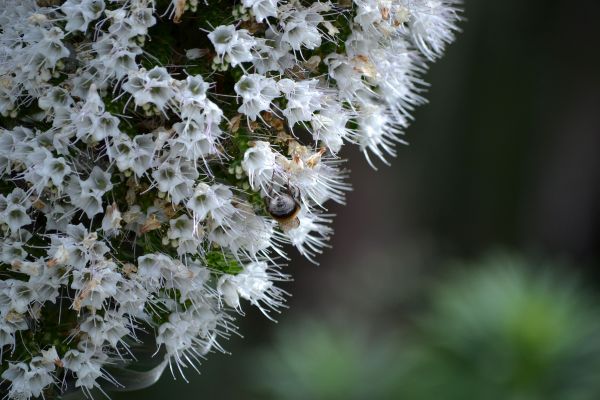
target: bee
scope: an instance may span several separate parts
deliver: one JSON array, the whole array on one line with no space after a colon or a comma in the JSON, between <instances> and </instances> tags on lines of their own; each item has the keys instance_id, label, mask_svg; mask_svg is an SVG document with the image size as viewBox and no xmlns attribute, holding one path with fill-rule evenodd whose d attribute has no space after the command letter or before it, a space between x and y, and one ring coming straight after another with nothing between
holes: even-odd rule
<instances>
[{"instance_id":1,"label":"bee","mask_svg":"<svg viewBox=\"0 0 600 400\"><path fill-rule=\"evenodd\" d=\"M268 195L265 199L265 205L268 213L277 221L284 232L298 227L300 223L298 216L301 210L300 195L298 190L293 188L288 184L283 190L278 193L271 194L272 188L269 191Z\"/></svg>"}]
</instances>

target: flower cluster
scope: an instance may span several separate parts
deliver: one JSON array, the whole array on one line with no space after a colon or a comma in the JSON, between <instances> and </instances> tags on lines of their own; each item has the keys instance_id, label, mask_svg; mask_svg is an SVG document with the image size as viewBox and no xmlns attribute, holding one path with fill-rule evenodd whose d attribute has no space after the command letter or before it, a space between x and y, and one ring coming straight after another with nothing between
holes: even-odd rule
<instances>
[{"instance_id":1,"label":"flower cluster","mask_svg":"<svg viewBox=\"0 0 600 400\"><path fill-rule=\"evenodd\" d=\"M234 316L243 314L243 299L270 317L284 305L286 293L275 285L290 278L281 269L289 245L314 262L332 233L326 202L342 203L349 186L340 151L345 143L357 144L371 165L391 157L414 107L424 102L422 75L428 63L440 57L457 30L459 0L280 0L244 0L236 2L177 0L0 0L0 375L9 399L28 399L79 388L86 393L120 383L109 367L131 363L148 335L153 338L157 357L176 374L195 367L209 350L222 350L221 341L236 332Z\"/></svg>"}]
</instances>

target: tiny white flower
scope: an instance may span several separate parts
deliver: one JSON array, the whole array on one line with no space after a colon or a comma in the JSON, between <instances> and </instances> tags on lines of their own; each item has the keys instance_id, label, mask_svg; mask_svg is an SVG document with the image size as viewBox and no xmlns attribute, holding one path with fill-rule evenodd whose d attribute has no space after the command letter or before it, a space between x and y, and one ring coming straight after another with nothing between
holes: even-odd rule
<instances>
[{"instance_id":1,"label":"tiny white flower","mask_svg":"<svg viewBox=\"0 0 600 400\"><path fill-rule=\"evenodd\" d=\"M65 368L74 372L77 378L75 384L76 387L80 387L89 390L99 386L97 380L102 377L108 377L102 370L102 365L106 362L107 356L99 350L93 348L93 346L88 346L87 348L75 349L70 350L65 353L62 359Z\"/></svg>"},{"instance_id":2,"label":"tiny white flower","mask_svg":"<svg viewBox=\"0 0 600 400\"><path fill-rule=\"evenodd\" d=\"M221 184L210 186L204 183L199 183L195 189L193 194L186 206L194 212L194 219L198 221L204 220L210 213L211 217L220 223L225 218L234 212L233 208L231 204L232 192L225 186Z\"/></svg>"},{"instance_id":3,"label":"tiny white flower","mask_svg":"<svg viewBox=\"0 0 600 400\"><path fill-rule=\"evenodd\" d=\"M44 38L36 44L36 51L43 56L49 67L54 67L58 61L62 58L69 56L69 51L65 46L62 41L64 38L64 33L59 27L53 27L48 30L43 32Z\"/></svg>"},{"instance_id":4,"label":"tiny white flower","mask_svg":"<svg viewBox=\"0 0 600 400\"><path fill-rule=\"evenodd\" d=\"M122 338L130 334L127 320L124 316L113 313L108 313L103 317L97 314L89 316L86 320L81 323L80 328L81 331L86 333L90 341L90 343L97 347L101 347L106 343L110 344L112 347L116 348L118 344L123 343Z\"/></svg>"},{"instance_id":5,"label":"tiny white flower","mask_svg":"<svg viewBox=\"0 0 600 400\"><path fill-rule=\"evenodd\" d=\"M108 205L105 212L104 216L102 220L102 229L108 237L113 236L119 232L121 227L121 223L122 219L121 214L116 203L111 204L113 205Z\"/></svg>"},{"instance_id":6,"label":"tiny white flower","mask_svg":"<svg viewBox=\"0 0 600 400\"><path fill-rule=\"evenodd\" d=\"M18 204L9 204L6 209L3 213L5 217L5 222L13 232L17 231L22 227L31 223L32 221L30 217L27 213L26 207Z\"/></svg>"},{"instance_id":7,"label":"tiny white flower","mask_svg":"<svg viewBox=\"0 0 600 400\"><path fill-rule=\"evenodd\" d=\"M242 98L242 104L238 111L248 116L251 120L255 120L260 112L269 110L271 103L280 93L274 80L258 74L250 74L242 77L236 84L234 88L236 93Z\"/></svg>"},{"instance_id":8,"label":"tiny white flower","mask_svg":"<svg viewBox=\"0 0 600 400\"><path fill-rule=\"evenodd\" d=\"M445 49L446 45L454 41L455 37L455 33L458 29L456 24L460 19L458 7L459 1L455 0L421 0L412 2L404 1L410 16L410 30L414 42L425 56L431 60L433 60L440 57Z\"/></svg>"},{"instance_id":9,"label":"tiny white flower","mask_svg":"<svg viewBox=\"0 0 600 400\"><path fill-rule=\"evenodd\" d=\"M174 95L174 90L172 86L172 79L166 69L161 67L155 67L149 71L141 70L130 74L127 82L123 85L123 89L133 95L136 106L142 106L148 103L154 104L159 110L163 110Z\"/></svg>"},{"instance_id":10,"label":"tiny white flower","mask_svg":"<svg viewBox=\"0 0 600 400\"><path fill-rule=\"evenodd\" d=\"M297 122L306 121L311 121L315 112L321 109L323 93L317 89L317 79L300 81L296 82L290 79L282 79L277 83L280 89L287 99L287 105L282 114L287 117L290 127L293 127Z\"/></svg>"},{"instance_id":11,"label":"tiny white flower","mask_svg":"<svg viewBox=\"0 0 600 400\"><path fill-rule=\"evenodd\" d=\"M84 32L86 31L90 22L100 17L105 7L104 0L68 0L61 5L60 9L65 14L67 23L65 29L69 32L73 32L77 31Z\"/></svg>"},{"instance_id":12,"label":"tiny white flower","mask_svg":"<svg viewBox=\"0 0 600 400\"><path fill-rule=\"evenodd\" d=\"M231 25L226 26L220 26L215 29L210 33L209 32L208 37L211 41L215 49L218 54L225 54L235 40L236 34L235 26Z\"/></svg>"},{"instance_id":13,"label":"tiny white flower","mask_svg":"<svg viewBox=\"0 0 600 400\"><path fill-rule=\"evenodd\" d=\"M374 166L368 152L373 154L383 162L388 165L386 156L395 156L395 152L394 148L395 144L402 141L397 136L400 132L396 126L388 111L383 106L374 104L366 104L359 114L358 119L359 126L356 137L357 142L369 163Z\"/></svg>"},{"instance_id":14,"label":"tiny white flower","mask_svg":"<svg viewBox=\"0 0 600 400\"><path fill-rule=\"evenodd\" d=\"M311 125L313 129L313 140L322 142L331 152L335 154L339 152L345 140L351 139L352 135L350 129L347 127L350 119L349 113L336 103L333 103L322 109L320 113L314 115L311 120Z\"/></svg>"},{"instance_id":15,"label":"tiny white flower","mask_svg":"<svg viewBox=\"0 0 600 400\"><path fill-rule=\"evenodd\" d=\"M247 8L251 8L253 13L256 18L257 22L262 22L269 17L273 17L277 16L277 0L242 0L243 6Z\"/></svg>"},{"instance_id":16,"label":"tiny white flower","mask_svg":"<svg viewBox=\"0 0 600 400\"><path fill-rule=\"evenodd\" d=\"M264 314L270 318L269 312L275 310L283 305L283 298L285 292L275 287L274 282L284 277L263 261L248 263L243 267L243 271L234 276L230 275L225 275L219 279L218 289L225 297L224 299L228 305L234 308L239 308L239 298L247 300L253 305L259 308ZM233 292L234 287L237 292L238 299Z\"/></svg>"},{"instance_id":17,"label":"tiny white flower","mask_svg":"<svg viewBox=\"0 0 600 400\"><path fill-rule=\"evenodd\" d=\"M298 217L300 221L298 227L287 230L285 233L291 242L300 252L304 256L314 263L316 263L315 256L321 253L325 247L328 247L327 243L333 230L330 226L332 221L329 215L320 215L302 210Z\"/></svg>"},{"instance_id":18,"label":"tiny white flower","mask_svg":"<svg viewBox=\"0 0 600 400\"><path fill-rule=\"evenodd\" d=\"M218 55L234 67L241 63L252 61L253 57L251 50L257 43L253 36L245 29L236 30L234 25L220 26L207 35L211 41Z\"/></svg>"},{"instance_id":19,"label":"tiny white flower","mask_svg":"<svg viewBox=\"0 0 600 400\"><path fill-rule=\"evenodd\" d=\"M246 150L243 160L241 164L244 171L248 175L250 184L253 190L261 186L264 190L273 177L276 165L275 160L276 157L270 146L269 142L261 141L256 141L253 145Z\"/></svg>"},{"instance_id":20,"label":"tiny white flower","mask_svg":"<svg viewBox=\"0 0 600 400\"><path fill-rule=\"evenodd\" d=\"M12 399L28 399L35 396L39 396L43 387L41 388L33 382L31 380L33 374L28 365L24 363L21 362L9 364L8 368L3 373L1 377L10 382L10 388L8 394Z\"/></svg>"},{"instance_id":21,"label":"tiny white flower","mask_svg":"<svg viewBox=\"0 0 600 400\"><path fill-rule=\"evenodd\" d=\"M189 239L193 238L194 234L194 227L193 222L190 218L185 215L181 215L179 218L173 219L169 221L170 227L166 234L169 239Z\"/></svg>"}]
</instances>

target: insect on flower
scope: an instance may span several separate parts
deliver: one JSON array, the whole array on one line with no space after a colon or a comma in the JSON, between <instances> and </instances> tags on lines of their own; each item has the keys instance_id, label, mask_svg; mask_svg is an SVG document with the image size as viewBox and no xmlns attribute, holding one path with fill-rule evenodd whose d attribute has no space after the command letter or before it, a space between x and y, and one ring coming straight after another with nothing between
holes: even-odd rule
<instances>
[{"instance_id":1,"label":"insect on flower","mask_svg":"<svg viewBox=\"0 0 600 400\"><path fill-rule=\"evenodd\" d=\"M268 212L279 224L283 231L287 231L296 228L300 225L300 221L298 215L301 209L300 198L300 194L298 188L293 188L288 183L280 192L272 194L273 189L272 185L269 189L268 195L265 199L265 205Z\"/></svg>"},{"instance_id":2,"label":"insect on flower","mask_svg":"<svg viewBox=\"0 0 600 400\"><path fill-rule=\"evenodd\" d=\"M104 392L103 385L122 382L124 390L137 390L152 384L165 368L184 376L184 368L195 368L210 351L225 351L220 342L237 332L234 315L244 315L243 300L268 316L282 308L288 295L276 285L291 278L277 261L287 256L283 244L295 247L302 256L315 264L333 232L331 214L326 213L329 200L342 205L350 187L341 150L346 143L357 145L370 164L373 157L387 164L401 138L413 107L422 103L424 63L438 59L457 33L462 0L274 0L204 1L198 13L199 0L0 0L0 234L0 400L23 400L46 397L58 398L74 390L90 398L92 391ZM157 348L148 365L155 365L146 378L127 384L132 371L138 370L137 351L145 352L148 346ZM41 109L32 128L30 105ZM207 46L187 48L192 36ZM104 369L109 366L121 376L111 377ZM221 171L227 171L228 182L221 182ZM168 63L162 61L170 53L177 56Z\"/></svg>"}]
</instances>

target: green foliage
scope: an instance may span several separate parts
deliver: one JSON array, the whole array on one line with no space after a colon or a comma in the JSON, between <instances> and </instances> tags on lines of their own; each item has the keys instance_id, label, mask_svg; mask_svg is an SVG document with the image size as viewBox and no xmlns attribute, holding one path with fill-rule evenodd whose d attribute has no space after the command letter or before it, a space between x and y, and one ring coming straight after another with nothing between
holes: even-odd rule
<instances>
[{"instance_id":1,"label":"green foliage","mask_svg":"<svg viewBox=\"0 0 600 400\"><path fill-rule=\"evenodd\" d=\"M229 255L217 250L213 251L206 252L205 259L207 267L213 270L222 272L222 273L235 275L242 271L242 267L236 259Z\"/></svg>"},{"instance_id":2,"label":"green foliage","mask_svg":"<svg viewBox=\"0 0 600 400\"><path fill-rule=\"evenodd\" d=\"M600 398L600 326L597 320L597 306L586 292L554 265L543 264L539 269L519 258L497 255L474 265L453 266L454 276L433 289L429 309L411 326L405 328L405 336L400 340L387 334L372 338L358 334L360 327L342 330L332 326L301 322L282 332L274 348L263 351L260 365L264 366L255 376L261 390L275 399L367 399L446 400L590 400Z\"/></svg>"},{"instance_id":3,"label":"green foliage","mask_svg":"<svg viewBox=\"0 0 600 400\"><path fill-rule=\"evenodd\" d=\"M600 371L600 327L596 321L597 308L573 281L559 272L551 265L543 265L544 269L535 269L522 260L500 255L485 260L482 265L472 266L438 288L434 294L432 310L419 323L418 340L404 355L406 369L398 389L408 398L417 400L438 398L453 399L547 399L565 400L594 399L600 397L600 384L594 378Z\"/></svg>"},{"instance_id":4,"label":"green foliage","mask_svg":"<svg viewBox=\"0 0 600 400\"><path fill-rule=\"evenodd\" d=\"M394 345L392 341L379 341L377 346L371 346L367 336L357 328L349 330L321 324L311 320L304 320L280 330L274 348L263 352L259 357L260 368L254 368L254 380L259 382L257 386L258 398L294 400L315 399L327 400L344 399L377 399L386 398L388 385L384 383L392 378L386 366L393 365Z\"/></svg>"}]
</instances>

